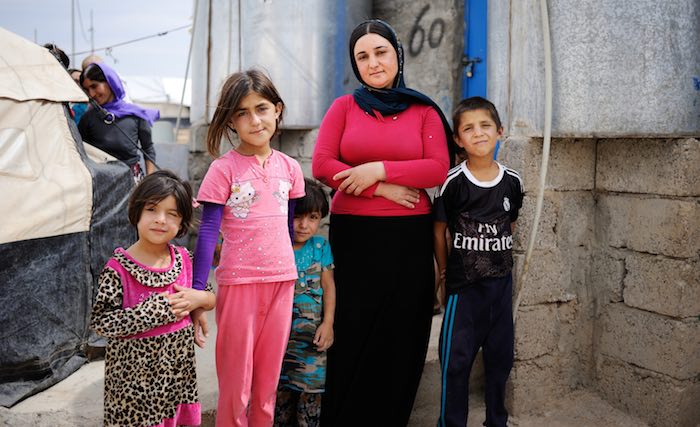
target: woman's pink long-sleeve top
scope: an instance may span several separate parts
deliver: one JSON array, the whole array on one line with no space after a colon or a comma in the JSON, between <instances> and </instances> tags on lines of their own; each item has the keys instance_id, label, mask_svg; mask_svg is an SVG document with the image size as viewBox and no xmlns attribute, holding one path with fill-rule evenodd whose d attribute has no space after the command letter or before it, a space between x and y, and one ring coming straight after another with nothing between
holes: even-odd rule
<instances>
[{"instance_id":1,"label":"woman's pink long-sleeve top","mask_svg":"<svg viewBox=\"0 0 700 427\"><path fill-rule=\"evenodd\" d=\"M420 201L413 210L374 194L378 184L371 185L359 196L338 192L334 196L331 207L331 213L370 216L401 216L427 214L431 208L430 200L424 189L441 185L445 180L449 166L449 159L444 128L438 114L432 107L415 103L402 112L382 117L378 112L374 117L362 110L351 95L345 95L335 100L322 121L313 155L312 170L314 177L336 190L343 180L334 181L332 177L339 172L358 165L374 161L382 161L386 172L386 182L421 189Z\"/></svg>"}]
</instances>

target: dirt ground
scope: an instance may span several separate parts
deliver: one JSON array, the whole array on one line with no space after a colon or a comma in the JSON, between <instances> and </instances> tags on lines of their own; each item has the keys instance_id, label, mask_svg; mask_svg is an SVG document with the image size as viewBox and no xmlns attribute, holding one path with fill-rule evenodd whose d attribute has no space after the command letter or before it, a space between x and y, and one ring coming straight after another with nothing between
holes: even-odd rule
<instances>
[{"instance_id":1,"label":"dirt ground","mask_svg":"<svg viewBox=\"0 0 700 427\"><path fill-rule=\"evenodd\" d=\"M537 414L519 417L512 420L512 426L523 427L533 427L538 426L561 427L573 426L586 427L624 427L647 426L647 424L613 407L594 393L586 391L576 391L551 404L553 405ZM470 416L470 426L472 421Z\"/></svg>"},{"instance_id":2,"label":"dirt ground","mask_svg":"<svg viewBox=\"0 0 700 427\"><path fill-rule=\"evenodd\" d=\"M647 426L647 424L613 407L594 393L587 391L576 391L553 402L546 408L533 408L532 414L509 418L509 425L513 427L634 427ZM437 371L433 376L429 371L424 374L424 380L421 384L414 408L408 427L435 427L439 408L439 383L435 379L439 378ZM467 427L476 427L481 426L485 419L483 397L478 393L474 393L470 396L469 409L470 409ZM426 370L439 370L439 365L435 363L426 366Z\"/></svg>"},{"instance_id":3,"label":"dirt ground","mask_svg":"<svg viewBox=\"0 0 700 427\"><path fill-rule=\"evenodd\" d=\"M89 427L102 425L102 394L104 361L99 361L86 364L65 380L9 409L0 407L0 427L26 426L39 427ZM577 391L558 399L545 408L531 408L531 414L510 418L509 426L516 427L634 427L648 425L614 408L592 392ZM440 375L437 349L440 325L442 316L434 316L430 345L423 376L408 427L435 427L439 410L440 386ZM197 349L199 388L203 409L202 427L214 427L214 415L216 403L217 385L214 363L214 346L211 340L204 350ZM484 420L484 406L480 390L477 389L471 396L468 427L481 426ZM210 324L215 326L213 312L209 312Z\"/></svg>"}]
</instances>

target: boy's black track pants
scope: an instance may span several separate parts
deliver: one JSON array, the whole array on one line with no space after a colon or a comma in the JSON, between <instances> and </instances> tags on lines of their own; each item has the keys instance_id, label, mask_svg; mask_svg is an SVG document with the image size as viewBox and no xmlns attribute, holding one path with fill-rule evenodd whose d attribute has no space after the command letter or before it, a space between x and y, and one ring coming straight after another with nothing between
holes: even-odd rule
<instances>
[{"instance_id":1,"label":"boy's black track pants","mask_svg":"<svg viewBox=\"0 0 700 427\"><path fill-rule=\"evenodd\" d=\"M504 402L506 382L513 364L514 346L514 334L512 314L512 278L510 274L506 277L485 279L448 296L441 332L439 350L442 380L440 416L438 422L438 427L466 427L468 414L469 378L472 365L479 349L482 348L485 371L486 426L506 426L508 415Z\"/></svg>"}]
</instances>

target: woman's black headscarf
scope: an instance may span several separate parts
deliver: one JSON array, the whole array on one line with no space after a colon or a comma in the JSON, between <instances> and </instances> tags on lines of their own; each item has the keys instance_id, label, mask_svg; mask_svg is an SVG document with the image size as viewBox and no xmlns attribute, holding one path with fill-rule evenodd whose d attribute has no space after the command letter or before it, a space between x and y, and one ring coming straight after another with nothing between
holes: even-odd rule
<instances>
[{"instance_id":1,"label":"woman's black headscarf","mask_svg":"<svg viewBox=\"0 0 700 427\"><path fill-rule=\"evenodd\" d=\"M404 57L403 48L393 28L386 22L376 19L363 21L353 30L349 42L349 50L352 68L356 78L363 84L353 94L355 100L361 109L372 115L376 111L384 115L391 115L405 110L412 104L417 103L431 106L440 116L445 131L448 150L450 158L450 166L454 165L456 151L451 128L446 118L438 105L427 96L413 89L406 88L403 75L403 63ZM394 48L397 54L398 72L391 88L387 89L370 88L361 78L354 56L354 47L358 39L362 36L371 33L377 34L388 40Z\"/></svg>"}]
</instances>

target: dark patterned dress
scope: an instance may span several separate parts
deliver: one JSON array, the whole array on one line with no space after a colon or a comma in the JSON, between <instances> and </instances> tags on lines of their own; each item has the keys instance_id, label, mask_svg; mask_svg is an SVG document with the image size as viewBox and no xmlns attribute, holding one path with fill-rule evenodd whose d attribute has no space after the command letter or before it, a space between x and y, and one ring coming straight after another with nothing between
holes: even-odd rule
<instances>
[{"instance_id":1,"label":"dark patterned dress","mask_svg":"<svg viewBox=\"0 0 700 427\"><path fill-rule=\"evenodd\" d=\"M299 278L295 281L295 291L291 332L287 350L284 357L279 387L307 393L323 393L325 384L326 353L317 351L313 342L316 331L323 319L323 290L321 286L321 272L333 269L333 258L328 241L321 236L312 236L301 249L294 251L296 264Z\"/></svg>"},{"instance_id":2,"label":"dark patterned dress","mask_svg":"<svg viewBox=\"0 0 700 427\"><path fill-rule=\"evenodd\" d=\"M177 321L163 292L173 293L175 284L190 288L192 274L190 254L184 249L170 245L172 264L163 270L142 265L121 248L117 248L100 275L99 288L92 311L91 326L97 333L108 338L105 360L104 426L156 426L199 425L202 416L198 399L194 347L194 330L189 316Z\"/></svg>"}]
</instances>

